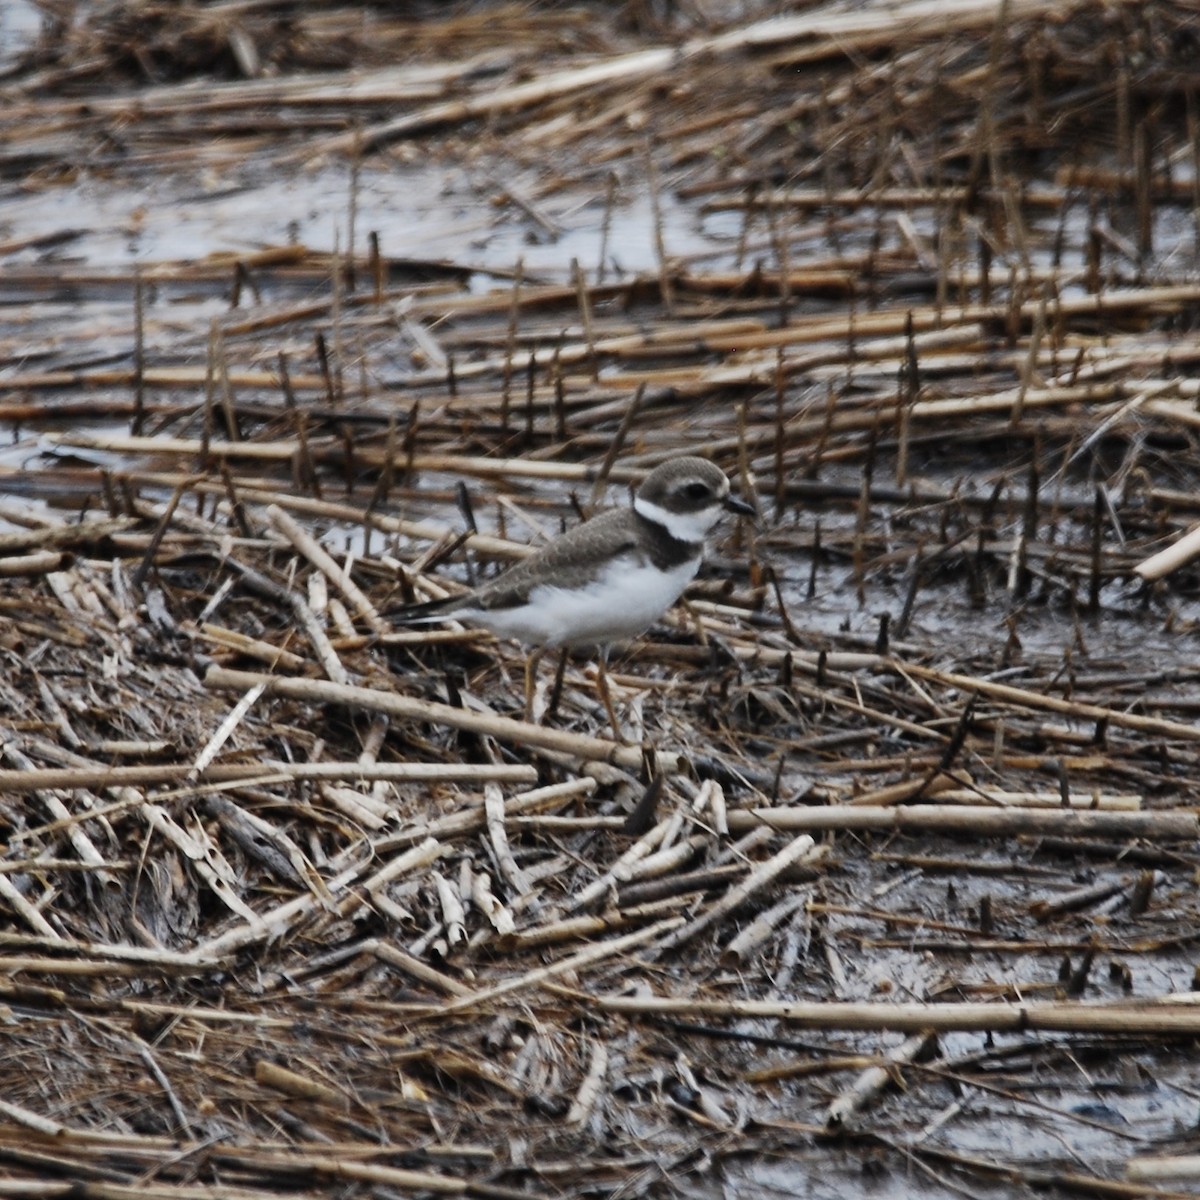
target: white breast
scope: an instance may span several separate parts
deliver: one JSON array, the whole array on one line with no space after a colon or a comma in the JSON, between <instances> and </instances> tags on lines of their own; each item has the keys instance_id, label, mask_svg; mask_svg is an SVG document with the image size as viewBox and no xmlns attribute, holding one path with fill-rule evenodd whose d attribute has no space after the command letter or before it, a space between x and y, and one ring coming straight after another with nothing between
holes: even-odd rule
<instances>
[{"instance_id":1,"label":"white breast","mask_svg":"<svg viewBox=\"0 0 1200 1200\"><path fill-rule=\"evenodd\" d=\"M626 555L616 560L584 589L545 585L533 588L528 603L518 608L463 614L503 636L550 647L600 645L632 637L644 631L676 601L699 567L700 554L668 572Z\"/></svg>"}]
</instances>

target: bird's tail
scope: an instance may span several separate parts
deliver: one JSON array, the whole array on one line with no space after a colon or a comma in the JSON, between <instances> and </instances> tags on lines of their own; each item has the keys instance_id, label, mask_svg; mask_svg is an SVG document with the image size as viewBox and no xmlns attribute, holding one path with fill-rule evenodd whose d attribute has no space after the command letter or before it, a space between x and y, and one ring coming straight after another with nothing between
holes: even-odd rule
<instances>
[{"instance_id":1,"label":"bird's tail","mask_svg":"<svg viewBox=\"0 0 1200 1200\"><path fill-rule=\"evenodd\" d=\"M460 597L453 596L421 603L407 605L385 612L384 617L393 624L402 626L427 624L451 618L460 606Z\"/></svg>"}]
</instances>

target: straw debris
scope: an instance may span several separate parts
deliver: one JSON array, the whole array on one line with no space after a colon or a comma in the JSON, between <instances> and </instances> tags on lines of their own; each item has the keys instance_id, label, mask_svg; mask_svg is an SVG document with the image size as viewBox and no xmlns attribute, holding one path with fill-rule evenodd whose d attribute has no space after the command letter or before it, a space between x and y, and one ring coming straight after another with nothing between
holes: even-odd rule
<instances>
[{"instance_id":1,"label":"straw debris","mask_svg":"<svg viewBox=\"0 0 1200 1200\"><path fill-rule=\"evenodd\" d=\"M14 444L0 471L0 1018L7 1032L0 1105L0 1189L7 1194L262 1198L327 1192L514 1197L645 1195L770 1183L759 1167L787 1159L789 1189L854 1188L860 1163L948 1195L1006 1186L1149 1196L1150 1181L1195 1175L1193 1083L1177 1047L1194 1041L1200 764L1197 576L1200 190L1195 7L1180 0L922 0L776 15L777 5L626 5L458 4L452 10L117 1L45 12L45 30L0 58L0 160L14 195L0 201L0 413ZM610 664L617 739L581 656L539 681L540 722L522 720L524 651L468 629L393 630L388 611L486 579L679 452L712 456L762 515L724 528L687 600ZM172 171L252 194L267 179L342 180L339 234L327 242L224 227L217 247L126 258L100 252L101 214L47 232L29 199L85 184L147 194ZM395 243L362 222L390 172L467 181L496 223L474 241L443 217L455 254ZM188 218L182 190L148 203L137 222ZM516 227L528 254L497 262L487 236ZM599 233L597 261L572 237Z\"/></svg>"}]
</instances>

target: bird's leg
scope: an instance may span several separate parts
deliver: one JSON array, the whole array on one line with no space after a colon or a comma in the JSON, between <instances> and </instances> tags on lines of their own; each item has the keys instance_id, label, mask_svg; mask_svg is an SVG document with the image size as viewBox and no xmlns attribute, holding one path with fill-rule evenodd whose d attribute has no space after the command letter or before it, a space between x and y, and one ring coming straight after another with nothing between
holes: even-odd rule
<instances>
[{"instance_id":1,"label":"bird's leg","mask_svg":"<svg viewBox=\"0 0 1200 1200\"><path fill-rule=\"evenodd\" d=\"M533 710L536 685L537 668L544 651L541 647L530 653L526 660L525 671L525 696L524 719L528 722L532 722L534 718Z\"/></svg>"},{"instance_id":2,"label":"bird's leg","mask_svg":"<svg viewBox=\"0 0 1200 1200\"><path fill-rule=\"evenodd\" d=\"M596 678L597 690L604 706L616 741L624 742L623 736L613 703L607 675L608 646L603 646L600 651L597 662L597 673Z\"/></svg>"},{"instance_id":3,"label":"bird's leg","mask_svg":"<svg viewBox=\"0 0 1200 1200\"><path fill-rule=\"evenodd\" d=\"M546 713L547 717L551 717L556 714L561 697L564 681L565 669L567 661L568 651L565 647L561 650L558 660L552 691Z\"/></svg>"}]
</instances>

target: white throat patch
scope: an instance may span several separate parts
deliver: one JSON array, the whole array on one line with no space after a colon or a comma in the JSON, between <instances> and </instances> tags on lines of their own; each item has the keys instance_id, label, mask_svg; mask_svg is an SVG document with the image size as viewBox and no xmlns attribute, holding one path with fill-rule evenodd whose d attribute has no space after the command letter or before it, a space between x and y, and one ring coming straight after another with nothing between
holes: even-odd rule
<instances>
[{"instance_id":1,"label":"white throat patch","mask_svg":"<svg viewBox=\"0 0 1200 1200\"><path fill-rule=\"evenodd\" d=\"M675 513L641 497L635 497L634 509L642 517L662 527L671 537L691 545L701 545L722 514L722 507L716 504L692 513Z\"/></svg>"}]
</instances>

